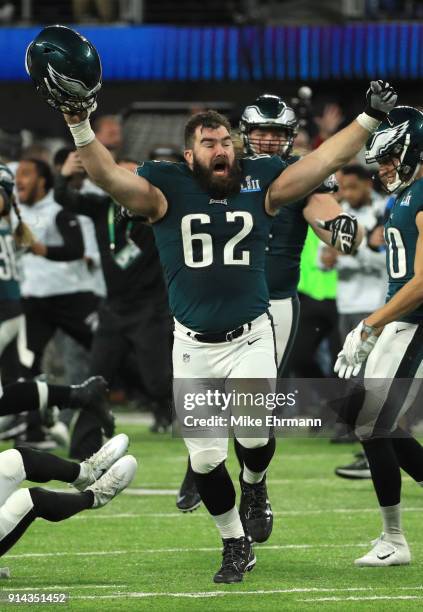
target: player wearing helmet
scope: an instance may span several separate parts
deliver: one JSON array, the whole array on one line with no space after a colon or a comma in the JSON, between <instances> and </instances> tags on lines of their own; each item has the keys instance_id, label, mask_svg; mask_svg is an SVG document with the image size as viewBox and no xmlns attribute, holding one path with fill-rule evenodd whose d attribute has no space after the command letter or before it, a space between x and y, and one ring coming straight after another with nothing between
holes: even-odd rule
<instances>
[{"instance_id":1,"label":"player wearing helmet","mask_svg":"<svg viewBox=\"0 0 423 612\"><path fill-rule=\"evenodd\" d=\"M393 109L366 143L366 162L379 164L379 177L387 192L396 194L396 198L385 226L385 238L387 245L387 269L389 277L388 295L385 305L375 311L348 334L335 368L339 376L347 378L358 373L365 362L364 382L366 391L365 401L355 421L355 430L365 450L383 521L383 533L372 544L372 550L354 562L360 566L380 566L409 564L411 556L401 525L401 468L409 474L419 485L423 487L423 449L419 442L399 427L398 422L415 401L423 371L423 113L415 108L404 106Z\"/></svg>"}]
</instances>

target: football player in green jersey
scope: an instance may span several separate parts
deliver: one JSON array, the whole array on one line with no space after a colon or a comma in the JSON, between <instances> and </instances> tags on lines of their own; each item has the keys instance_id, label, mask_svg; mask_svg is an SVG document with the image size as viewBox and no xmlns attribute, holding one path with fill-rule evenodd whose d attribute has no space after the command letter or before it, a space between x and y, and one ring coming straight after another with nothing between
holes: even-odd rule
<instances>
[{"instance_id":1,"label":"football player in green jersey","mask_svg":"<svg viewBox=\"0 0 423 612\"><path fill-rule=\"evenodd\" d=\"M60 73L62 78L49 89L49 103L63 110L83 164L90 177L118 202L137 215L143 215L152 225L168 284L170 306L175 318L173 361L175 381L191 380L191 388L197 379L199 393L204 390L204 379L217 379L231 384L240 379L248 383L255 379L266 382L277 375L272 325L268 309L268 292L264 270L265 250L272 220L279 208L303 197L320 185L329 175L355 155L395 104L397 95L390 85L382 81L372 82L367 94L365 112L315 151L289 167L278 157L249 157L237 160L228 121L214 111L194 115L185 126L185 163L145 162L134 175L117 165L108 151L96 139L89 122L89 112L81 110L84 91L74 89L75 74L66 80L67 59L78 53L74 46L55 45L55 54L43 53L43 31L28 49L26 67L36 83ZM205 432L200 423L198 427L182 427L202 501L212 516L223 540L223 561L213 581L228 583L240 582L245 572L253 568L256 560L250 543L245 534L235 503L235 489L225 466L228 440L219 435L216 427L207 425ZM264 483L264 476L274 452L274 439L269 438L269 427L262 428L261 435L247 438L242 427L235 434L243 449L243 459L251 480ZM256 497L259 505L266 494L265 485ZM211 406L205 406L195 412L206 413ZM208 437L195 437L204 432Z\"/></svg>"},{"instance_id":2,"label":"football player in green jersey","mask_svg":"<svg viewBox=\"0 0 423 612\"><path fill-rule=\"evenodd\" d=\"M299 303L297 295L297 287L300 275L300 260L309 224L322 241L344 253L350 253L360 244L363 233L362 228L358 228L355 219L344 213L332 194L336 189L336 179L332 175L310 195L281 208L274 219L269 237L269 243L266 249L266 276L275 331L279 376L282 376L297 330L299 311ZM255 100L253 104L246 107L240 121L240 130L243 137L245 151L247 155L261 154L276 155L291 164L300 159L292 151L298 126L298 120L293 110L278 95L264 94Z\"/></svg>"},{"instance_id":3,"label":"football player in green jersey","mask_svg":"<svg viewBox=\"0 0 423 612\"><path fill-rule=\"evenodd\" d=\"M297 331L299 315L299 301L297 295L297 287L300 275L300 260L309 224L318 236L329 245L335 244L340 251L349 253L360 244L363 228L358 228L355 219L345 214L331 193L335 190L336 177L329 177L312 195L281 208L273 221L266 250L265 268L275 335L278 375L282 377ZM300 159L292 151L298 126L298 120L293 110L278 96L264 93L244 109L240 122L240 130L244 143L245 155L275 155L290 164ZM189 463L188 469L178 495L177 506L183 511L194 511L201 501L196 490L195 483ZM253 503L258 483L244 483L244 479L240 476L243 498L241 517L244 527L254 539L254 526L248 530L248 524L252 522L245 517L252 515L249 503ZM342 241L334 237L334 229L342 222ZM242 449L235 439L235 447L241 463ZM271 506L267 503L262 512L271 513ZM328 222L323 230L322 220Z\"/></svg>"},{"instance_id":4,"label":"football player in green jersey","mask_svg":"<svg viewBox=\"0 0 423 612\"><path fill-rule=\"evenodd\" d=\"M349 333L334 369L341 378L356 375L365 361L364 383L366 391L365 401L355 420L355 430L363 445L368 461L383 520L383 531L368 553L354 562L360 566L380 566L408 564L412 558L402 530L400 508L401 478L400 467L423 487L423 447L413 437L398 426L399 418L405 414L415 400L423 372L423 112L411 107L401 106L392 110L367 143L366 158L367 163L378 162L380 178L387 192L396 194L396 198L385 226L385 238L387 245L387 270L390 277L386 304L374 312Z\"/></svg>"}]
</instances>

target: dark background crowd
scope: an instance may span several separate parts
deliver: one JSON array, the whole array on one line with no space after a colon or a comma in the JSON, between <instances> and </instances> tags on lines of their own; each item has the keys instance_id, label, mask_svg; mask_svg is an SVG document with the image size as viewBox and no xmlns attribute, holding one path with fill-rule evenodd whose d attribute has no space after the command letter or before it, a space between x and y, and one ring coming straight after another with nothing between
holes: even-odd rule
<instances>
[{"instance_id":1,"label":"dark background crowd","mask_svg":"<svg viewBox=\"0 0 423 612\"><path fill-rule=\"evenodd\" d=\"M77 384L89 374L101 374L110 381L113 403L152 413L152 431L164 432L170 425L171 370L170 359L172 322L159 261L150 228L122 217L118 206L86 177L62 120L38 98L29 82L3 82L0 87L5 110L0 117L0 157L16 174L16 194L28 225L34 224L39 245L21 258L23 309L34 358L25 370L6 371L10 358L5 354L2 368L7 379L44 374L51 380ZM93 117L93 128L98 139L110 150L117 162L132 171L142 159L182 160L183 125L191 113L209 107L227 113L236 132L242 109L263 92L278 94L293 106L301 121L293 152L303 155L312 150L349 122L362 107L364 80L309 82L288 81L203 82L161 83L105 80L99 99L99 110ZM304 250L299 290L302 308L298 337L292 353L289 371L292 376L304 378L330 377L336 355L346 332L360 319L383 303L386 283L383 223L389 203L374 175L376 169L366 166L361 155L338 173L339 192L335 195L345 210L354 213L367 230L372 253L354 258L322 246L310 230ZM166 1L114 0L32 1L0 0L0 23L5 26L55 23L112 24L255 25L345 24L363 21L414 20L422 16L422 2L407 0L322 1L318 3L299 0L235 0L220 2ZM75 425L72 413L64 413L54 440L48 438L37 422L7 425L25 440L49 449L55 442L69 443L69 427L74 424L70 454L83 458L98 447L101 433L97 422L83 413ZM63 253L57 254L37 226L37 210L47 210L49 225L64 241ZM403 81L401 102L418 104L419 93L414 81ZM26 282L46 259L51 273L37 276L36 284ZM0 26L0 39L6 32Z\"/></svg>"}]
</instances>

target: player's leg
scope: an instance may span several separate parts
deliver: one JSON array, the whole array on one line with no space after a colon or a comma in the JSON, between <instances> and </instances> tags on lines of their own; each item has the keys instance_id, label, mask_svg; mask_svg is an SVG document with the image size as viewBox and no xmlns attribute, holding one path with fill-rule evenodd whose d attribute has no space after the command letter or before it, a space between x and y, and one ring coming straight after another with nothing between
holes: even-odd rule
<instances>
[{"instance_id":1,"label":"player's leg","mask_svg":"<svg viewBox=\"0 0 423 612\"><path fill-rule=\"evenodd\" d=\"M283 378L286 374L290 355L293 347L297 332L300 313L300 303L298 297L294 297L278 300L271 300L270 314L272 315L276 347L276 353L278 372L278 378ZM237 458L241 468L243 468L243 451L238 441L234 437L234 447Z\"/></svg>"},{"instance_id":2,"label":"player's leg","mask_svg":"<svg viewBox=\"0 0 423 612\"><path fill-rule=\"evenodd\" d=\"M142 385L152 402L155 425L152 431L162 431L167 429L171 423L172 372L171 355L171 321L167 304L153 301L148 303L128 321L125 327L125 335L132 345L138 365L138 374Z\"/></svg>"},{"instance_id":3,"label":"player's leg","mask_svg":"<svg viewBox=\"0 0 423 612\"><path fill-rule=\"evenodd\" d=\"M60 408L65 407L84 410L96 415L109 435L112 435L114 424L113 416L104 403L107 390L107 382L101 377L93 377L79 385L64 386L48 384L42 381L29 381L13 383L4 388L2 397L0 397L0 415L15 414L25 411L31 412L39 411L43 422L47 425L53 421L53 408L56 406Z\"/></svg>"},{"instance_id":4,"label":"player's leg","mask_svg":"<svg viewBox=\"0 0 423 612\"><path fill-rule=\"evenodd\" d=\"M422 356L423 328L414 324L400 324L394 322L386 326L367 362L365 372L365 381L366 393L363 407L358 416L356 424L356 433L361 440L368 460L372 478L379 504L383 522L383 535L378 539L370 552L355 561L357 565L368 566L407 564L410 560L410 553L402 531L401 520L401 481L400 464L392 435L396 428L399 419L412 403L418 388L413 380L420 367ZM399 325L402 333L397 333Z\"/></svg>"},{"instance_id":5,"label":"player's leg","mask_svg":"<svg viewBox=\"0 0 423 612\"><path fill-rule=\"evenodd\" d=\"M255 566L255 558L250 543L245 536L244 531L235 502L236 498L235 489L225 464L228 444L228 428L188 426L185 422L186 411L184 400L188 394L204 393L213 386L223 388L223 382L216 380L218 375L224 378L220 371L216 373L214 364L220 364L222 359L232 350L230 346L203 344L190 338L183 327L176 323L173 351L174 383L174 393L176 414L181 425L181 432L188 450L197 489L205 506L211 515L223 540L223 560L220 568L214 577L214 581L220 583L242 582L243 574ZM199 418L210 416L210 408L206 406L200 407L196 406L194 416Z\"/></svg>"},{"instance_id":6,"label":"player's leg","mask_svg":"<svg viewBox=\"0 0 423 612\"><path fill-rule=\"evenodd\" d=\"M286 368L291 352L297 332L300 313L300 305L298 296L288 298L279 300L271 300L270 305L270 313L273 319L273 324L275 336L278 374L281 379L285 374Z\"/></svg>"},{"instance_id":7,"label":"player's leg","mask_svg":"<svg viewBox=\"0 0 423 612\"><path fill-rule=\"evenodd\" d=\"M256 417L263 424L258 427L234 427L234 434L238 442L238 449L241 456L243 468L240 475L241 492L240 513L244 527L254 541L263 542L269 538L273 527L273 517L267 493L266 473L275 451L275 438L270 433L270 427L266 425L265 420L271 413L263 406L253 406L249 407L233 405L232 411L234 416L248 415ZM266 319L244 337L240 337L237 357L228 382L236 381L236 390L242 393L260 394L264 396L275 391L277 371L276 367L274 337L271 321Z\"/></svg>"},{"instance_id":8,"label":"player's leg","mask_svg":"<svg viewBox=\"0 0 423 612\"><path fill-rule=\"evenodd\" d=\"M0 555L5 554L20 538L33 521L37 518L42 518L49 521L56 522L66 519L86 509L102 507L129 485L135 475L137 464L134 457L128 455L118 459L100 478L81 492L75 493L64 493L47 490L37 487L26 489L20 489L14 492L10 496L0 508ZM65 466L60 466L60 470Z\"/></svg>"},{"instance_id":9,"label":"player's leg","mask_svg":"<svg viewBox=\"0 0 423 612\"><path fill-rule=\"evenodd\" d=\"M123 360L124 356L129 350L129 344L124 338L119 326L119 319L106 305L101 308L99 315L99 326L94 336L91 350L90 363L90 373L101 376L112 386L119 367ZM80 412L72 433L70 449L70 456L77 459L84 459L99 449L102 443L102 437L101 424L96 416L86 412Z\"/></svg>"},{"instance_id":10,"label":"player's leg","mask_svg":"<svg viewBox=\"0 0 423 612\"><path fill-rule=\"evenodd\" d=\"M414 479L421 486L423 486L423 447L411 434L399 428L397 428L392 434L392 442L400 467Z\"/></svg>"}]
</instances>

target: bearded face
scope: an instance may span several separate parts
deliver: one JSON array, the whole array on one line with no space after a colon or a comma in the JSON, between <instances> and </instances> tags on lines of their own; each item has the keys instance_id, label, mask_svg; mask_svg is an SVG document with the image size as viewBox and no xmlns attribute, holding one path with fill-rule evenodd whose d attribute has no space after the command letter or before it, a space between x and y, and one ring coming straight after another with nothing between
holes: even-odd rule
<instances>
[{"instance_id":1,"label":"bearded face","mask_svg":"<svg viewBox=\"0 0 423 612\"><path fill-rule=\"evenodd\" d=\"M220 126L213 128L198 126L196 130L192 148L186 150L184 154L186 160L196 179L200 185L212 198L221 199L240 193L241 169L235 154L234 145L230 134L225 126Z\"/></svg>"},{"instance_id":2,"label":"bearded face","mask_svg":"<svg viewBox=\"0 0 423 612\"><path fill-rule=\"evenodd\" d=\"M194 176L201 186L203 190L210 194L211 198L220 199L235 195L240 192L241 176L241 169L238 160L233 159L231 163L224 155L219 155L207 164L201 161L194 156L192 169Z\"/></svg>"}]
</instances>

